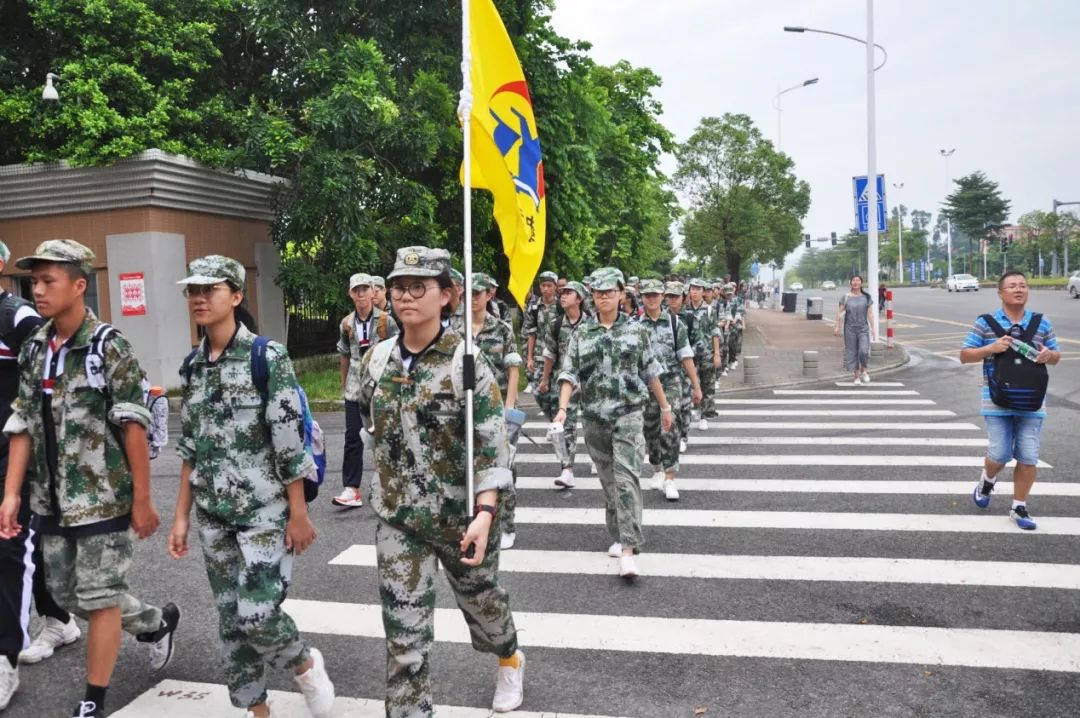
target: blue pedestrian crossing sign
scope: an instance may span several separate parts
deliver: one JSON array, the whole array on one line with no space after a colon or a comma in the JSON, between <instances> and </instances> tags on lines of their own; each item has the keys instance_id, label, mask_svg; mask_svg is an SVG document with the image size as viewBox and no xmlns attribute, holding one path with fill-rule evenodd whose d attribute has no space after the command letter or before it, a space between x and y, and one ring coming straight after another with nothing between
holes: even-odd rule
<instances>
[{"instance_id":1,"label":"blue pedestrian crossing sign","mask_svg":"<svg viewBox=\"0 0 1080 718\"><path fill-rule=\"evenodd\" d=\"M757 277L760 271L760 265L758 261L754 261L751 265L750 270L752 276Z\"/></svg>"},{"instance_id":2,"label":"blue pedestrian crossing sign","mask_svg":"<svg viewBox=\"0 0 1080 718\"><path fill-rule=\"evenodd\" d=\"M857 228L860 233L868 233L869 229L868 182L866 176L853 176L853 183ZM884 175L877 175L877 231L882 232L887 232L887 220Z\"/></svg>"}]
</instances>

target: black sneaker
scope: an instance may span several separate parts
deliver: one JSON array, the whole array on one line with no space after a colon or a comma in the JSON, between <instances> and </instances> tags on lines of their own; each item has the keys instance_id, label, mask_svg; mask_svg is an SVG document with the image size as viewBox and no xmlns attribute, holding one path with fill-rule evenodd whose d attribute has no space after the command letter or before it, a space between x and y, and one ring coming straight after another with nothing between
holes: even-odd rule
<instances>
[{"instance_id":1,"label":"black sneaker","mask_svg":"<svg viewBox=\"0 0 1080 718\"><path fill-rule=\"evenodd\" d=\"M74 710L71 718L104 718L105 714L103 707L99 709L98 705L93 701L83 700Z\"/></svg>"},{"instance_id":2,"label":"black sneaker","mask_svg":"<svg viewBox=\"0 0 1080 718\"><path fill-rule=\"evenodd\" d=\"M174 636L180 617L180 612L177 606L171 602L162 607L162 624L158 631L151 633L145 633L136 637L138 641L150 644L149 654L151 670L158 671L166 667L171 660L175 646Z\"/></svg>"}]
</instances>

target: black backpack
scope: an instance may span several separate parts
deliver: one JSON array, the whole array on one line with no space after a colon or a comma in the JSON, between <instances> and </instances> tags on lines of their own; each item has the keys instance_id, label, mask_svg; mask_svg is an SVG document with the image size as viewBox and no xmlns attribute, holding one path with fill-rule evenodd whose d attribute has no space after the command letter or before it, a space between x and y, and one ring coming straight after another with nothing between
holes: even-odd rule
<instances>
[{"instance_id":1,"label":"black backpack","mask_svg":"<svg viewBox=\"0 0 1080 718\"><path fill-rule=\"evenodd\" d=\"M991 357L993 370L988 381L990 397L994 405L1020 411L1039 411L1043 405L1048 385L1048 371L1046 366L1024 358L1012 348ZM1043 315L1035 312L1026 328L1021 332L1014 329L1007 331L989 313L980 316L999 339L1007 334L1030 345L1039 328Z\"/></svg>"}]
</instances>

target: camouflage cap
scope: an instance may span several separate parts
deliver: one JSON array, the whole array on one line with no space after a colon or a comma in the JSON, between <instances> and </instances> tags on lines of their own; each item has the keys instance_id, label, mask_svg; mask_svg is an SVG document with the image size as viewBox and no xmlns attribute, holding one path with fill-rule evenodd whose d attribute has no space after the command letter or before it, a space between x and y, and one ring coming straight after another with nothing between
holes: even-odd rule
<instances>
[{"instance_id":1,"label":"camouflage cap","mask_svg":"<svg viewBox=\"0 0 1080 718\"><path fill-rule=\"evenodd\" d=\"M371 286L380 288L385 289L386 285L384 278L380 276L374 275L369 275L371 282Z\"/></svg>"},{"instance_id":2,"label":"camouflage cap","mask_svg":"<svg viewBox=\"0 0 1080 718\"><path fill-rule=\"evenodd\" d=\"M95 254L87 247L71 239L55 239L46 241L38 245L33 255L16 260L16 266L21 269L32 269L33 265L40 262L67 263L77 264L86 275L92 273Z\"/></svg>"},{"instance_id":3,"label":"camouflage cap","mask_svg":"<svg viewBox=\"0 0 1080 718\"><path fill-rule=\"evenodd\" d=\"M176 283L185 285L192 284L209 285L228 282L238 289L245 286L246 271L242 264L237 260L220 255L210 255L193 260L188 266L189 276Z\"/></svg>"},{"instance_id":4,"label":"camouflage cap","mask_svg":"<svg viewBox=\"0 0 1080 718\"><path fill-rule=\"evenodd\" d=\"M638 284L640 281L639 277L635 276L631 276L628 280L628 284Z\"/></svg>"},{"instance_id":5,"label":"camouflage cap","mask_svg":"<svg viewBox=\"0 0 1080 718\"><path fill-rule=\"evenodd\" d=\"M672 295L683 295L685 292L685 287L683 283L679 281L670 281L665 284L664 289L665 294Z\"/></svg>"},{"instance_id":6,"label":"camouflage cap","mask_svg":"<svg viewBox=\"0 0 1080 718\"><path fill-rule=\"evenodd\" d=\"M587 285L591 285L593 280L593 275L591 274L587 274L582 280L582 284Z\"/></svg>"},{"instance_id":7,"label":"camouflage cap","mask_svg":"<svg viewBox=\"0 0 1080 718\"><path fill-rule=\"evenodd\" d=\"M545 281L558 282L558 277L556 273L552 271L544 271L539 274L537 278L537 282L540 283Z\"/></svg>"},{"instance_id":8,"label":"camouflage cap","mask_svg":"<svg viewBox=\"0 0 1080 718\"><path fill-rule=\"evenodd\" d=\"M490 276L485 273L477 272L472 275L472 292L487 291L495 288L494 280Z\"/></svg>"},{"instance_id":9,"label":"camouflage cap","mask_svg":"<svg viewBox=\"0 0 1080 718\"><path fill-rule=\"evenodd\" d=\"M0 241L0 261L2 261L6 264L10 259L11 254L10 250L4 242Z\"/></svg>"},{"instance_id":10,"label":"camouflage cap","mask_svg":"<svg viewBox=\"0 0 1080 718\"><path fill-rule=\"evenodd\" d=\"M448 270L452 281L457 284L462 285L465 283L464 276L461 272L452 267Z\"/></svg>"},{"instance_id":11,"label":"camouflage cap","mask_svg":"<svg viewBox=\"0 0 1080 718\"><path fill-rule=\"evenodd\" d=\"M688 285L691 288L695 287L702 288L706 286L705 280L701 278L693 278L689 280Z\"/></svg>"},{"instance_id":12,"label":"camouflage cap","mask_svg":"<svg viewBox=\"0 0 1080 718\"><path fill-rule=\"evenodd\" d=\"M359 286L372 286L372 280L371 276L365 273L356 273L351 276L349 282L349 287L350 291Z\"/></svg>"},{"instance_id":13,"label":"camouflage cap","mask_svg":"<svg viewBox=\"0 0 1080 718\"><path fill-rule=\"evenodd\" d=\"M591 289L598 290L605 290L621 288L625 286L624 274L618 269L614 267L605 267L595 271L592 276L593 278Z\"/></svg>"},{"instance_id":14,"label":"camouflage cap","mask_svg":"<svg viewBox=\"0 0 1080 718\"><path fill-rule=\"evenodd\" d=\"M733 293L736 289L736 285L733 283L729 283L723 286L723 293Z\"/></svg>"},{"instance_id":15,"label":"camouflage cap","mask_svg":"<svg viewBox=\"0 0 1080 718\"><path fill-rule=\"evenodd\" d=\"M452 277L455 271L450 268L450 255L447 250L440 248L430 248L422 246L411 246L399 249L396 256L395 265L386 280L391 280L399 276L430 277L437 277L446 272L450 272ZM463 283L463 277L457 272L458 279Z\"/></svg>"},{"instance_id":16,"label":"camouflage cap","mask_svg":"<svg viewBox=\"0 0 1080 718\"><path fill-rule=\"evenodd\" d=\"M581 282L573 281L568 281L562 289L563 292L568 291L573 291L577 293L581 299L586 299L587 291Z\"/></svg>"},{"instance_id":17,"label":"camouflage cap","mask_svg":"<svg viewBox=\"0 0 1080 718\"><path fill-rule=\"evenodd\" d=\"M658 279L646 279L641 281L639 290L641 294L660 294L664 293L664 283Z\"/></svg>"}]
</instances>

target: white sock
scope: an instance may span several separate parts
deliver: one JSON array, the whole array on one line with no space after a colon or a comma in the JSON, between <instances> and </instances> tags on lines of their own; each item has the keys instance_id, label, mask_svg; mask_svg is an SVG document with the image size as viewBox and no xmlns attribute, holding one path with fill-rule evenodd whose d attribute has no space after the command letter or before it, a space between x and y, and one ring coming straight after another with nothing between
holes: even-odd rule
<instances>
[{"instance_id":1,"label":"white sock","mask_svg":"<svg viewBox=\"0 0 1080 718\"><path fill-rule=\"evenodd\" d=\"M1018 507L1025 506L1026 508L1026 503L1025 501L1017 500L1014 499L1012 502L1012 509L1016 509Z\"/></svg>"},{"instance_id":2,"label":"white sock","mask_svg":"<svg viewBox=\"0 0 1080 718\"><path fill-rule=\"evenodd\" d=\"M992 485L996 482L996 477L992 478L988 476L984 468L981 475L981 480L988 483Z\"/></svg>"}]
</instances>

